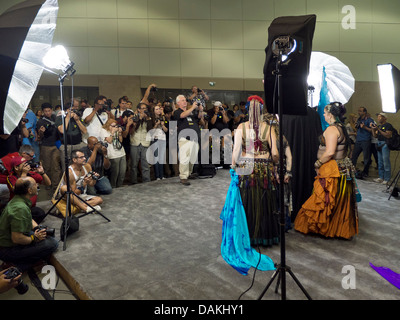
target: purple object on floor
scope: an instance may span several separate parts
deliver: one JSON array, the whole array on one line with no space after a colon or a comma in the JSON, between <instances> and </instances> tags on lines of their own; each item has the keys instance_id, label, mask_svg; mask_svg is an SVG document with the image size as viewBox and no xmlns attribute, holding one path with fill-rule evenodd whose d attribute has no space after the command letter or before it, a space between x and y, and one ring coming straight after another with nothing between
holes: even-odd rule
<instances>
[{"instance_id":1,"label":"purple object on floor","mask_svg":"<svg viewBox=\"0 0 400 320\"><path fill-rule=\"evenodd\" d=\"M390 269L385 267L377 267L370 263L370 266L379 274L385 279L393 285L399 289L400 289L400 274L396 273Z\"/></svg>"}]
</instances>

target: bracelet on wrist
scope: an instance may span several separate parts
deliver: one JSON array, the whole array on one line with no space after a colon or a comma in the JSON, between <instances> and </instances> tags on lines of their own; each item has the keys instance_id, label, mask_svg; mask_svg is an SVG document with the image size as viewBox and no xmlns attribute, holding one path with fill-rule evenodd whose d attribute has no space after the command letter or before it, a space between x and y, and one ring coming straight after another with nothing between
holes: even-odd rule
<instances>
[{"instance_id":1,"label":"bracelet on wrist","mask_svg":"<svg viewBox=\"0 0 400 320\"><path fill-rule=\"evenodd\" d=\"M318 159L314 164L315 169L316 168L320 168L321 167L323 163Z\"/></svg>"}]
</instances>

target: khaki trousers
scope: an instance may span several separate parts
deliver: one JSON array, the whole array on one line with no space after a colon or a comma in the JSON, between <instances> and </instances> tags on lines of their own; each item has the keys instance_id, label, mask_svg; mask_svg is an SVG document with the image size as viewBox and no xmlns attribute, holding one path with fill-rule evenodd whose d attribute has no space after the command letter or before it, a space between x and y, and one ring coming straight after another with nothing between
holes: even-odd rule
<instances>
[{"instance_id":1,"label":"khaki trousers","mask_svg":"<svg viewBox=\"0 0 400 320\"><path fill-rule=\"evenodd\" d=\"M199 147L198 143L184 138L181 138L178 142L179 149L178 153L179 165L179 177L183 180L188 179L189 175L192 173L194 164L196 163L198 156Z\"/></svg>"}]
</instances>

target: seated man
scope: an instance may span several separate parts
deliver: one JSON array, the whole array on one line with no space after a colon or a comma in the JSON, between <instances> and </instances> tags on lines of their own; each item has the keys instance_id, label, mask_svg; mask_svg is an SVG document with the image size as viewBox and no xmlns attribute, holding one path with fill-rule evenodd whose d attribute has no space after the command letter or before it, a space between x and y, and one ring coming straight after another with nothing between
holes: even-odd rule
<instances>
[{"instance_id":1,"label":"seated man","mask_svg":"<svg viewBox=\"0 0 400 320\"><path fill-rule=\"evenodd\" d=\"M51 180L44 171L43 167L39 164L28 162L24 157L16 156L11 161L11 165L12 169L10 173L7 177L7 185L9 189L10 195L10 200L14 197L15 191L16 182L19 178L28 176L33 178L37 184L43 184L47 186L51 185ZM40 223L44 219L45 213L43 209L36 207L37 197L37 193L30 198L31 204L31 209L32 217L36 223Z\"/></svg>"},{"instance_id":2,"label":"seated man","mask_svg":"<svg viewBox=\"0 0 400 320\"><path fill-rule=\"evenodd\" d=\"M17 180L14 191L15 195L12 200L8 203L0 217L0 259L6 262L13 264L22 272L26 271L36 263L46 259L58 248L58 241L47 235L45 229L36 228L37 224L32 218L30 209L31 205L30 198L37 194L37 182L31 177L22 177Z\"/></svg>"},{"instance_id":3,"label":"seated man","mask_svg":"<svg viewBox=\"0 0 400 320\"><path fill-rule=\"evenodd\" d=\"M86 162L86 158L82 152L78 150L74 150L72 153L72 164L68 167L69 172L69 176L71 191L80 197L81 199L77 198L74 194L71 194L71 203L79 207L82 211L87 212L93 211L90 206L94 207L98 211L102 210L99 205L103 202L103 198L96 196L89 196L87 193L87 186L95 186L96 180L91 176L92 169L90 164ZM60 189L62 195L67 192L67 185L63 178ZM85 204L88 203L89 205Z\"/></svg>"},{"instance_id":4,"label":"seated man","mask_svg":"<svg viewBox=\"0 0 400 320\"><path fill-rule=\"evenodd\" d=\"M94 186L89 185L87 190L89 195L102 194L112 194L112 187L110 182L108 178L104 175L104 171L109 169L111 167L111 163L108 158L107 151L107 147L99 142L96 137L91 136L87 139L88 145L81 150L84 154L86 158L86 161L99 176Z\"/></svg>"}]
</instances>

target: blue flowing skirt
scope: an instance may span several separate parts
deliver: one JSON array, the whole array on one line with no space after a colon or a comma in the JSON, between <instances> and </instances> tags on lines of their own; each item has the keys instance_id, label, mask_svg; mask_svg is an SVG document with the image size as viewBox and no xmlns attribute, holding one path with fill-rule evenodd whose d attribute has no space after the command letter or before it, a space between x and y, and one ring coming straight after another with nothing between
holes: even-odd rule
<instances>
[{"instance_id":1,"label":"blue flowing skirt","mask_svg":"<svg viewBox=\"0 0 400 320\"><path fill-rule=\"evenodd\" d=\"M240 273L244 275L247 275L249 269L253 267L263 271L271 270L275 270L274 262L268 256L261 254L251 247L250 238L247 224L246 215L242 202L239 187L239 178L235 171L231 168L230 172L231 176L231 182L227 194L224 206L220 216L223 221L222 231L221 254L225 261Z\"/></svg>"}]
</instances>

